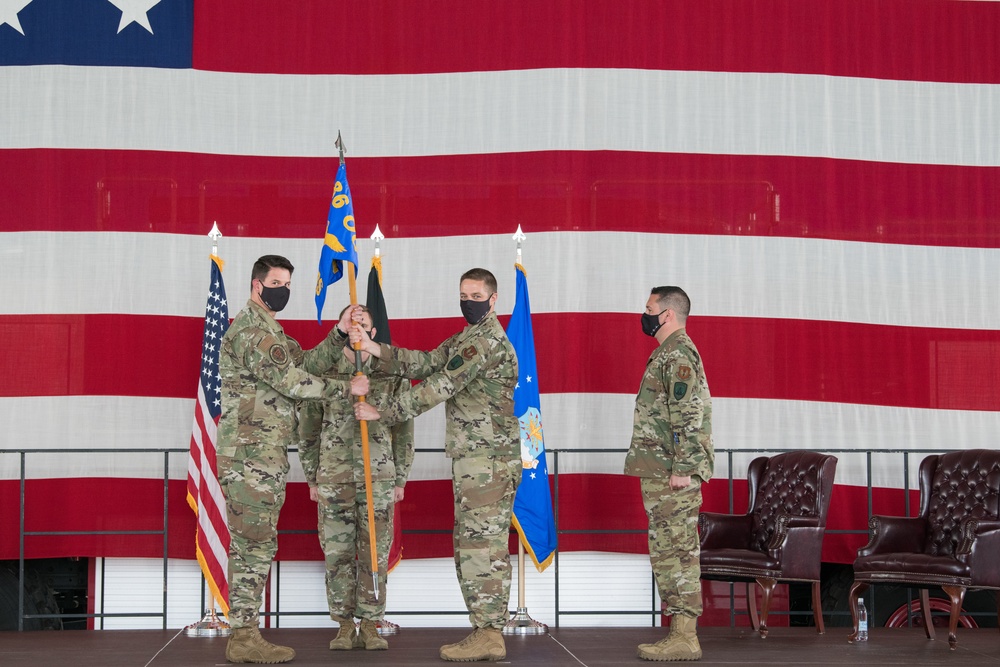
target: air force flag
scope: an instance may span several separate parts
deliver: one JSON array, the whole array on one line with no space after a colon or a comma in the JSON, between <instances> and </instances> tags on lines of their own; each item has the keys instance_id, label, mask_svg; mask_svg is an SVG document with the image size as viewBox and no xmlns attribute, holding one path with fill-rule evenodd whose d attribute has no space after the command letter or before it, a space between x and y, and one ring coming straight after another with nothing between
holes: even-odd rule
<instances>
[{"instance_id":1,"label":"air force flag","mask_svg":"<svg viewBox=\"0 0 1000 667\"><path fill-rule=\"evenodd\" d=\"M526 276L523 266L516 264L516 301L506 333L518 357L519 379L514 394L514 413L519 419L522 463L522 480L517 490L513 507L513 522L523 544L539 571L543 571L552 561L557 541L547 469L540 409L540 400L536 370L536 360Z\"/></svg>"}]
</instances>

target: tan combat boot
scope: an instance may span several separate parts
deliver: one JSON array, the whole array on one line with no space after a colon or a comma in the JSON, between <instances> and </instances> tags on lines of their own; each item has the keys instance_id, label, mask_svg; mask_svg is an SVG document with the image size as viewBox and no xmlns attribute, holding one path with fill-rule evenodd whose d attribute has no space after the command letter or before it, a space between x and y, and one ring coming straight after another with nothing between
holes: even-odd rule
<instances>
[{"instance_id":1,"label":"tan combat boot","mask_svg":"<svg viewBox=\"0 0 1000 667\"><path fill-rule=\"evenodd\" d=\"M352 618L348 618L334 617L333 620L337 621L340 625L336 638L329 643L329 650L350 650L355 647L357 636L356 627Z\"/></svg>"},{"instance_id":2,"label":"tan combat boot","mask_svg":"<svg viewBox=\"0 0 1000 667\"><path fill-rule=\"evenodd\" d=\"M440 650L440 658L447 661L494 661L503 660L506 656L505 645L501 630L496 628L476 628L471 634L458 643L442 646Z\"/></svg>"},{"instance_id":3,"label":"tan combat boot","mask_svg":"<svg viewBox=\"0 0 1000 667\"><path fill-rule=\"evenodd\" d=\"M274 664L288 662L295 658L295 651L291 648L272 644L264 639L256 626L251 626L233 629L226 648L226 659L232 663L245 663Z\"/></svg>"},{"instance_id":4,"label":"tan combat boot","mask_svg":"<svg viewBox=\"0 0 1000 667\"><path fill-rule=\"evenodd\" d=\"M363 647L367 650L386 650L388 647L388 642L378 634L377 622L369 619L362 619L361 622L359 635L355 641L355 646Z\"/></svg>"},{"instance_id":5,"label":"tan combat boot","mask_svg":"<svg viewBox=\"0 0 1000 667\"><path fill-rule=\"evenodd\" d=\"M702 656L702 651L696 633L696 619L682 615L675 614L672 618L670 632L668 637L654 644L641 644L638 648L638 657L646 660L657 661L690 661L699 660Z\"/></svg>"}]
</instances>

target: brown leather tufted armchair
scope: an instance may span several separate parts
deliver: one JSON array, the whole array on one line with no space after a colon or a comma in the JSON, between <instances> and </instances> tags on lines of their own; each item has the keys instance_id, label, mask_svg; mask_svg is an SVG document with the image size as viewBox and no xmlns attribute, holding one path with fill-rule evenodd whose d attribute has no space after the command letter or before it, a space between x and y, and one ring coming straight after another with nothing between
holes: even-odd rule
<instances>
[{"instance_id":1,"label":"brown leather tufted armchair","mask_svg":"<svg viewBox=\"0 0 1000 667\"><path fill-rule=\"evenodd\" d=\"M820 576L821 550L837 462L837 457L811 451L796 451L754 459L748 468L749 509L746 515L702 513L699 518L701 549L701 573L703 579L747 582L747 602L752 627L764 638L768 633L767 620L773 589L778 582L812 582L812 604L817 631L821 634L825 632L820 601ZM763 592L759 618L752 583L758 583Z\"/></svg>"},{"instance_id":2,"label":"brown leather tufted armchair","mask_svg":"<svg viewBox=\"0 0 1000 667\"><path fill-rule=\"evenodd\" d=\"M952 649L957 647L956 629L966 589L1000 589L1000 451L977 449L950 452L926 457L919 467L920 511L917 517L872 516L869 523L871 537L868 545L860 549L854 565L855 577L849 597L854 629L850 637L852 641L857 633L857 599L872 583L905 583L921 588L921 607L927 638L933 639L935 634L929 611L928 587L941 587L950 598L949 644Z\"/></svg>"}]
</instances>

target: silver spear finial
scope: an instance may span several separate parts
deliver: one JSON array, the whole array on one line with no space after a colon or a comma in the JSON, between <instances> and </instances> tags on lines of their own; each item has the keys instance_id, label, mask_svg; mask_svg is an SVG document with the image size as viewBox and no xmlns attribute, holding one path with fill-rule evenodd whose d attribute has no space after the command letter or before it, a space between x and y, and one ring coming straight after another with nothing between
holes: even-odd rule
<instances>
[{"instance_id":1,"label":"silver spear finial","mask_svg":"<svg viewBox=\"0 0 1000 667\"><path fill-rule=\"evenodd\" d=\"M207 235L213 240L212 251L212 255L218 256L218 239L223 236L217 225L217 221L213 221L213 226L211 230Z\"/></svg>"},{"instance_id":2,"label":"silver spear finial","mask_svg":"<svg viewBox=\"0 0 1000 667\"><path fill-rule=\"evenodd\" d=\"M526 240L526 237L522 230L521 226L518 224L517 230L512 238L517 242L516 251L516 264L522 264L522 241Z\"/></svg>"}]
</instances>

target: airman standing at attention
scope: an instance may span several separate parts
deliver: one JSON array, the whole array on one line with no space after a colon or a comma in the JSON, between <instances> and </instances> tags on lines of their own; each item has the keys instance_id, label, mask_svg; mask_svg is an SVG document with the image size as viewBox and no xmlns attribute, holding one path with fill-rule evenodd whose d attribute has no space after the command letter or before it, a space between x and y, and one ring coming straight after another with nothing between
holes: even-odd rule
<instances>
[{"instance_id":1,"label":"airman standing at attention","mask_svg":"<svg viewBox=\"0 0 1000 667\"><path fill-rule=\"evenodd\" d=\"M300 455L311 498L318 503L318 531L326 562L326 589L331 618L340 624L338 635L330 644L330 650L348 650L362 647L368 650L388 649L388 642L378 634L378 623L384 616L389 553L393 537L394 504L403 500L406 480L413 460L413 421L409 420L390 425L381 421L370 422L368 430L379 588L380 594L376 597L372 582L369 530L360 426L348 399L323 403L305 401L300 407ZM373 370L373 360L367 352L362 352L362 368L370 383L370 399L378 408L410 387L409 381L399 376L385 375ZM355 372L355 351L344 346L332 366L320 372L323 377L347 379ZM377 334L366 306L359 306L360 327L372 337ZM355 617L361 618L360 633L355 628Z\"/></svg>"},{"instance_id":2,"label":"airman standing at attention","mask_svg":"<svg viewBox=\"0 0 1000 667\"><path fill-rule=\"evenodd\" d=\"M711 398L700 354L684 328L691 307L689 297L680 287L654 287L647 301L642 319L643 333L656 338L659 344L649 358L636 400L631 445L626 457L624 474L640 477L643 501L648 517L650 561L666 611L672 617L669 636L654 644L639 644L638 656L649 661L700 660L702 652L696 633L696 621L703 611L700 576L700 552L697 525L702 500L701 485L712 477L714 460L711 420Z\"/></svg>"}]
</instances>

